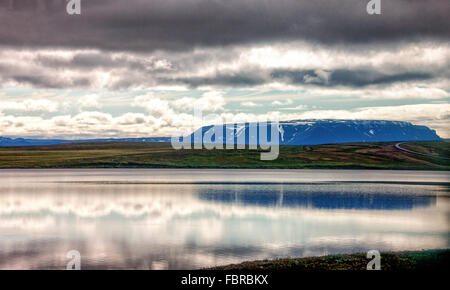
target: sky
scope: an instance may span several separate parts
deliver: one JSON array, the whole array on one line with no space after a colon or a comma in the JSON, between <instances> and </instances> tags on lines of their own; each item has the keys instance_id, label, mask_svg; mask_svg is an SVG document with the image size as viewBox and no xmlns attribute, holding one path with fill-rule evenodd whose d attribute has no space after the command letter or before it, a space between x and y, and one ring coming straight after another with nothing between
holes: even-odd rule
<instances>
[{"instance_id":1,"label":"sky","mask_svg":"<svg viewBox=\"0 0 450 290\"><path fill-rule=\"evenodd\" d=\"M325 119L400 120L431 127L442 137L449 138L450 104L450 16L450 1L381 0L381 15L369 15L366 10L367 0L88 0L81 0L81 15L67 15L65 0L0 0L0 136L75 139L79 138L170 136L192 122L195 108L202 110L210 123L254 121L275 118L282 120L305 119Z\"/></svg>"}]
</instances>

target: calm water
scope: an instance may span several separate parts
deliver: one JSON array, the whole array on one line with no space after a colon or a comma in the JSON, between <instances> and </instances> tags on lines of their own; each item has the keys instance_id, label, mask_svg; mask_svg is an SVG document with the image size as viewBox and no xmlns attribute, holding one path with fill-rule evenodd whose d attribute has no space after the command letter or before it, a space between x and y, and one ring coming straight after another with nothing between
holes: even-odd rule
<instances>
[{"instance_id":1,"label":"calm water","mask_svg":"<svg viewBox=\"0 0 450 290\"><path fill-rule=\"evenodd\" d=\"M370 250L412 250L449 248L450 187L450 172L334 170L99 170L0 170L0 269L64 269L67 262L66 253L73 248L81 253L82 268L169 269L191 269L266 258L311 256L338 253L364 252Z\"/></svg>"}]
</instances>

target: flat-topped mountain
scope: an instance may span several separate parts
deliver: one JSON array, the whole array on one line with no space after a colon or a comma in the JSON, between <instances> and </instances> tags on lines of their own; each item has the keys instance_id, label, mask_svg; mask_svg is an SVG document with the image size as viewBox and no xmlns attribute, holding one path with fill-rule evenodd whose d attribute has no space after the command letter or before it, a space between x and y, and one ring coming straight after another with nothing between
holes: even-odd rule
<instances>
[{"instance_id":1,"label":"flat-topped mountain","mask_svg":"<svg viewBox=\"0 0 450 290\"><path fill-rule=\"evenodd\" d=\"M334 143L365 142L409 141L418 140L440 140L441 138L432 130L425 126L415 125L409 122L374 120L293 120L279 122L279 139L281 145L312 145ZM250 130L250 123L235 124L232 128L224 126L223 131L224 140L226 137L226 130L233 130L228 133L234 137L227 140L242 145L244 138L241 134L245 134L245 144L256 144L250 140L259 140L257 144L261 144L261 140L258 135L255 139L249 139ZM214 126L206 126L197 130L197 137L202 131L202 137L212 130ZM217 139L212 138L213 143L219 143L224 141L219 138ZM267 135L270 136L271 124L267 126ZM194 132L191 138L196 141Z\"/></svg>"}]
</instances>

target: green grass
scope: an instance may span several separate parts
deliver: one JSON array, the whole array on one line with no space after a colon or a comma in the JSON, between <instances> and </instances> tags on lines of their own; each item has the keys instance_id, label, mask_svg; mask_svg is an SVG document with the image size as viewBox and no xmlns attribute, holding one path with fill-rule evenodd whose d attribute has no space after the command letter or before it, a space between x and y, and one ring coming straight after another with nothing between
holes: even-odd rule
<instances>
[{"instance_id":1,"label":"green grass","mask_svg":"<svg viewBox=\"0 0 450 290\"><path fill-rule=\"evenodd\" d=\"M367 264L371 260L366 258L366 254L362 253L352 254L332 255L321 257L295 258L246 262L239 264L210 268L213 270L303 270L321 271L338 270L349 270L353 271L366 270ZM414 252L381 252L381 270L390 271L409 271L413 270L442 271L446 270L450 261L450 250L447 249L443 250L434 250Z\"/></svg>"},{"instance_id":2,"label":"green grass","mask_svg":"<svg viewBox=\"0 0 450 290\"><path fill-rule=\"evenodd\" d=\"M450 170L450 161L443 159L412 154L394 149L395 142L373 143L357 143L304 146L281 146L279 158L272 161L260 161L260 150L174 150L169 143L119 142L106 142L104 143L89 143L28 147L0 147L0 168L158 168L162 167L183 168L259 168L286 169L319 168L327 169L331 168L342 169L407 169L430 170ZM430 153L436 156L449 156L450 143L446 141L434 141L430 142L417 142L407 143L402 146L411 150Z\"/></svg>"}]
</instances>

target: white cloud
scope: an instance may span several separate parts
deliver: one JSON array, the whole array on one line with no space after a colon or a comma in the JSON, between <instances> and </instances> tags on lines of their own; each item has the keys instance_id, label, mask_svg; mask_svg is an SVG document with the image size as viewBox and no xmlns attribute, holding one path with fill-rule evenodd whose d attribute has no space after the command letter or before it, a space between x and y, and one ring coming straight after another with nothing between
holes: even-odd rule
<instances>
[{"instance_id":1,"label":"white cloud","mask_svg":"<svg viewBox=\"0 0 450 290\"><path fill-rule=\"evenodd\" d=\"M247 101L245 102L241 102L241 106L246 107L259 107L262 105L251 101Z\"/></svg>"},{"instance_id":2,"label":"white cloud","mask_svg":"<svg viewBox=\"0 0 450 290\"><path fill-rule=\"evenodd\" d=\"M226 103L226 102L223 96L223 92L217 91L211 91L203 94L201 98L197 100L197 104L204 110L208 110L215 111L223 110Z\"/></svg>"},{"instance_id":3,"label":"white cloud","mask_svg":"<svg viewBox=\"0 0 450 290\"><path fill-rule=\"evenodd\" d=\"M151 94L146 94L148 95L143 95L135 97L133 104L134 106L143 107L150 113L158 116L165 115L169 113L173 113L173 111L170 107L169 105L169 101L165 100L163 100Z\"/></svg>"},{"instance_id":4,"label":"white cloud","mask_svg":"<svg viewBox=\"0 0 450 290\"><path fill-rule=\"evenodd\" d=\"M78 101L79 106L82 108L101 108L102 106L99 102L100 97L96 94L90 94L80 98Z\"/></svg>"},{"instance_id":5,"label":"white cloud","mask_svg":"<svg viewBox=\"0 0 450 290\"><path fill-rule=\"evenodd\" d=\"M271 103L271 104L275 106L286 106L291 104L294 102L290 99L285 99L287 100L280 100L282 101L276 100Z\"/></svg>"},{"instance_id":6,"label":"white cloud","mask_svg":"<svg viewBox=\"0 0 450 290\"><path fill-rule=\"evenodd\" d=\"M59 104L53 101L45 99L27 99L29 100L17 101L0 101L0 111L14 111L35 112L53 112L57 111Z\"/></svg>"},{"instance_id":7,"label":"white cloud","mask_svg":"<svg viewBox=\"0 0 450 290\"><path fill-rule=\"evenodd\" d=\"M113 118L110 114L101 112L94 111L90 111L88 112L83 112L75 116L74 120L77 124L84 125L95 125L109 123L111 122Z\"/></svg>"},{"instance_id":8,"label":"white cloud","mask_svg":"<svg viewBox=\"0 0 450 290\"><path fill-rule=\"evenodd\" d=\"M184 97L180 99L171 102L171 105L179 109L191 110L195 109L199 109L203 111L211 111L215 112L218 111L223 110L226 103L225 99L223 96L223 92L217 91L212 91L203 93L202 97L198 98Z\"/></svg>"},{"instance_id":9,"label":"white cloud","mask_svg":"<svg viewBox=\"0 0 450 290\"><path fill-rule=\"evenodd\" d=\"M222 92L214 91L202 93L201 98L184 97L174 100L170 100L162 99L152 94L143 95L135 97L132 105L145 108L150 114L157 116L166 116L175 114L174 110L192 112L195 108L205 112L210 111L214 112L224 110L226 102Z\"/></svg>"},{"instance_id":10,"label":"white cloud","mask_svg":"<svg viewBox=\"0 0 450 290\"><path fill-rule=\"evenodd\" d=\"M144 124L148 122L149 122L149 116L139 113L127 113L115 119L115 123L119 125L133 125Z\"/></svg>"},{"instance_id":11,"label":"white cloud","mask_svg":"<svg viewBox=\"0 0 450 290\"><path fill-rule=\"evenodd\" d=\"M282 108L282 110L286 110L299 111L303 111L309 108L308 107L307 105L298 105L298 106L291 108Z\"/></svg>"},{"instance_id":12,"label":"white cloud","mask_svg":"<svg viewBox=\"0 0 450 290\"><path fill-rule=\"evenodd\" d=\"M351 89L345 88L309 88L301 94L316 97L325 97L329 98L333 97L340 98L350 97L367 100L394 100L409 99L436 100L448 98L450 97L450 93L444 89L440 88L413 82L414 83L402 84L394 84L380 88L376 87L358 88Z\"/></svg>"}]
</instances>

